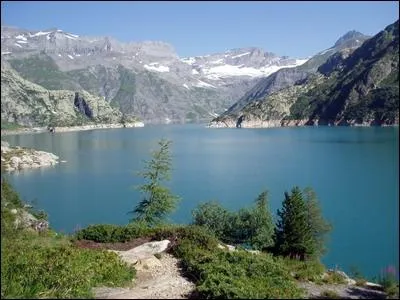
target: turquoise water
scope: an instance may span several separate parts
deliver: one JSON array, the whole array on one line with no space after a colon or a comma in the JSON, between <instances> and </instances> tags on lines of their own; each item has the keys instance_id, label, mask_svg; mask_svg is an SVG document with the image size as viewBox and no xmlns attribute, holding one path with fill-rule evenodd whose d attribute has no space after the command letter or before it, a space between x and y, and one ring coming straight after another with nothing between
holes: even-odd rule
<instances>
[{"instance_id":1,"label":"turquoise water","mask_svg":"<svg viewBox=\"0 0 400 300\"><path fill-rule=\"evenodd\" d=\"M70 233L79 228L96 223L126 224L131 216L127 214L140 199L140 194L132 187L143 182L134 174L143 168L143 160L150 158L150 150L157 148L157 141L164 137L172 140L173 171L170 186L173 192L182 198L177 210L171 217L171 221L178 223L187 223L191 221L191 211L200 201L217 200L228 209L237 209L250 205L263 189L269 189L271 211L275 214L281 206L284 192L297 185L302 188L312 186L319 197L324 215L334 226L328 242L329 251L322 260L329 267L338 267L348 272L351 266L357 266L362 273L370 277L377 275L384 266L391 265L399 267L399 128L376 128L320 127L255 129L210 129L195 125L169 125L127 129L113 129L50 134L48 133L2 137L11 144L34 148L54 153L67 162L54 167L19 172L9 175L10 180L26 201L34 201L38 207L48 212L51 226L57 230Z\"/></svg>"}]
</instances>

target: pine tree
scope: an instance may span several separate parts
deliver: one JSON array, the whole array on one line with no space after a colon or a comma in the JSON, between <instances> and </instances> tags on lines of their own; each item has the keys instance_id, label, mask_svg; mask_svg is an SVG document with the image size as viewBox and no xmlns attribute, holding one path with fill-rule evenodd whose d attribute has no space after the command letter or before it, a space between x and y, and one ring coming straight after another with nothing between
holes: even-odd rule
<instances>
[{"instance_id":1,"label":"pine tree","mask_svg":"<svg viewBox=\"0 0 400 300\"><path fill-rule=\"evenodd\" d=\"M303 199L301 190L297 187L294 187L291 192L291 195L286 191L282 209L277 212L279 218L275 232L275 245L277 253L286 256L303 260L306 259L313 247L313 237L308 220L307 207Z\"/></svg>"},{"instance_id":2,"label":"pine tree","mask_svg":"<svg viewBox=\"0 0 400 300\"><path fill-rule=\"evenodd\" d=\"M310 188L306 188L302 194L301 190L297 187L294 187L290 196L286 191L282 210L278 211L278 215L279 219L275 231L275 249L278 254L295 258L301 258L302 260L310 258L318 258L325 252L325 236L331 229L331 225L324 220L315 192ZM306 196L304 201L303 194Z\"/></svg>"},{"instance_id":3,"label":"pine tree","mask_svg":"<svg viewBox=\"0 0 400 300\"><path fill-rule=\"evenodd\" d=\"M322 213L316 194L311 188L306 188L304 191L306 207L307 207L307 217L308 221L313 237L313 249L310 250L312 256L319 257L326 252L325 242L326 235L332 230L332 226L324 219Z\"/></svg>"},{"instance_id":4,"label":"pine tree","mask_svg":"<svg viewBox=\"0 0 400 300\"><path fill-rule=\"evenodd\" d=\"M136 188L144 194L143 200L129 213L133 213L136 215L130 222L137 221L144 222L150 226L157 224L164 220L165 216L173 211L179 199L180 198L172 194L168 188L161 185L162 181L170 180L171 160L169 149L171 142L163 139L158 142L160 149L152 153L152 159L145 162L145 170L138 173L148 182Z\"/></svg>"},{"instance_id":5,"label":"pine tree","mask_svg":"<svg viewBox=\"0 0 400 300\"><path fill-rule=\"evenodd\" d=\"M256 220L255 226L256 230L253 237L252 236L251 242L252 246L257 249L267 249L273 245L273 232L274 228L273 219L270 211L268 205L268 191L262 191L255 201L256 207L252 210Z\"/></svg>"}]
</instances>

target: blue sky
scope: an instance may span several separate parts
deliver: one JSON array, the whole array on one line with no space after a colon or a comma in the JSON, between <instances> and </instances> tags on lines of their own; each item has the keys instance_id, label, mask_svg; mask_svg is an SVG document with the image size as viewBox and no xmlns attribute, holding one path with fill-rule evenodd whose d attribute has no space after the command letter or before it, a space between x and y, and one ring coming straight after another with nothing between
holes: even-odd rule
<instances>
[{"instance_id":1,"label":"blue sky","mask_svg":"<svg viewBox=\"0 0 400 300\"><path fill-rule=\"evenodd\" d=\"M332 46L338 38L350 30L356 30L372 36L398 19L399 3L395 1L360 1L320 2L302 1L296 2L228 1L224 2L206 1L188 1L184 2L164 1L147 2L143 1L128 2L110 1L99 2L73 1L36 2L32 1L2 1L2 25L9 25L31 30L42 30L55 27L79 35L99 36L110 35L121 41L132 41L155 40L171 43L180 57L185 57L225 51L233 48L252 47L260 47L266 51L298 58L307 57Z\"/></svg>"}]
</instances>

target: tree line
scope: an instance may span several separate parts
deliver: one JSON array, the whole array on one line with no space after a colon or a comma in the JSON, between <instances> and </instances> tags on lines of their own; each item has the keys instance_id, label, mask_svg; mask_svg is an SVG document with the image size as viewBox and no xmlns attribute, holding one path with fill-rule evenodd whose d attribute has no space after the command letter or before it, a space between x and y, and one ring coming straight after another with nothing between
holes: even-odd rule
<instances>
[{"instance_id":1,"label":"tree line","mask_svg":"<svg viewBox=\"0 0 400 300\"><path fill-rule=\"evenodd\" d=\"M290 192L285 192L282 207L277 212L278 219L275 224L268 203L268 191L262 191L255 200L253 207L241 209L235 212L229 211L221 206L218 202L210 201L199 205L193 212L193 223L206 228L222 241L258 250L271 252L275 254L300 260L318 259L326 251L325 244L325 238L332 228L330 224L324 219L316 194L311 188L301 189L295 185ZM143 185L136 187L144 196L131 212L134 216L130 222L140 222L152 227L164 222L167 215L175 210L180 198L173 194L162 182L169 181L172 167L170 149L171 141L163 139L158 142L159 149L152 153L152 158L145 162L144 171L139 173L146 181Z\"/></svg>"}]
</instances>

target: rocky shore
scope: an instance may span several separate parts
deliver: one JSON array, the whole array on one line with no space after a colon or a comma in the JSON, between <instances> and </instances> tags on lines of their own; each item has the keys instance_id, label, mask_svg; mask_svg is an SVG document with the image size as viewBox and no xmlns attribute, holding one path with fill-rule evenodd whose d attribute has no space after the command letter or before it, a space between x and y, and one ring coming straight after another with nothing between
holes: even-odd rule
<instances>
[{"instance_id":1,"label":"rocky shore","mask_svg":"<svg viewBox=\"0 0 400 300\"><path fill-rule=\"evenodd\" d=\"M307 124L309 123L308 119L290 120L261 120L253 119L243 121L240 125L241 128L264 128L287 127L315 126L333 126L366 127L377 126L386 127L395 126L399 126L398 123L394 124L376 124L372 121L360 123L357 123L354 121L347 122L343 121L338 121L331 124L329 123L316 121L313 125ZM219 121L214 121L210 122L207 126L209 128L236 128L236 121L233 119L226 119Z\"/></svg>"},{"instance_id":2,"label":"rocky shore","mask_svg":"<svg viewBox=\"0 0 400 300\"><path fill-rule=\"evenodd\" d=\"M11 147L7 142L1 141L1 164L5 171L12 171L25 169L30 168L34 168L52 166L59 162L59 157L54 154L43 151L39 151L31 149L19 147Z\"/></svg>"},{"instance_id":3,"label":"rocky shore","mask_svg":"<svg viewBox=\"0 0 400 300\"><path fill-rule=\"evenodd\" d=\"M105 124L94 124L78 126L60 127L54 127L54 132L67 132L76 131L93 130L100 129L123 128L129 128L144 127L144 122L135 122L133 123L127 123L123 124L119 123ZM4 136L8 135L25 134L40 133L49 131L47 127L32 127L30 128L24 128L12 130L1 130L1 135Z\"/></svg>"}]
</instances>

